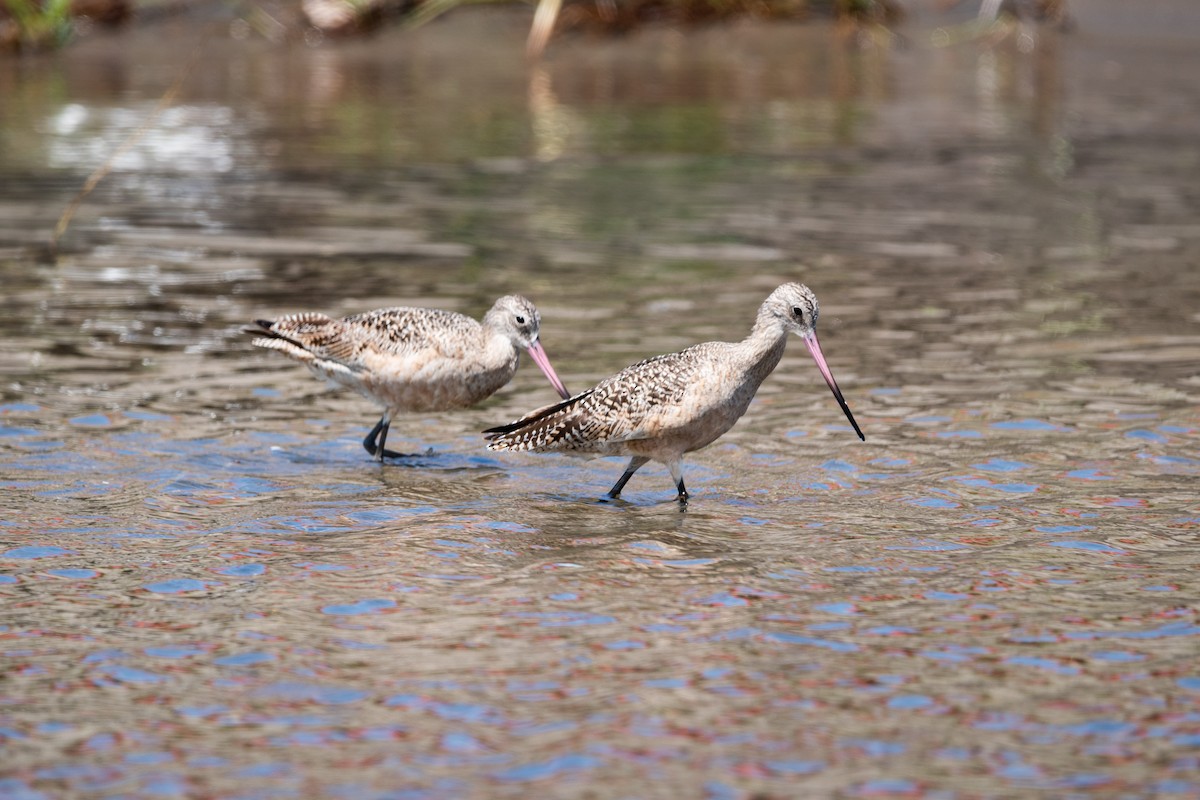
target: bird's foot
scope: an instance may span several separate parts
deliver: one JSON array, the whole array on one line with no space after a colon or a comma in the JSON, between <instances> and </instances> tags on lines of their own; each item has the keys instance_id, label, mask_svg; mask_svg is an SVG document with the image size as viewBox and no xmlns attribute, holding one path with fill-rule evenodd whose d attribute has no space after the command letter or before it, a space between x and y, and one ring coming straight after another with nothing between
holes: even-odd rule
<instances>
[{"instance_id":1,"label":"bird's foot","mask_svg":"<svg viewBox=\"0 0 1200 800\"><path fill-rule=\"evenodd\" d=\"M606 504L619 503L628 505L627 501L622 499L619 492L614 493L610 491L598 499L598 503Z\"/></svg>"},{"instance_id":2,"label":"bird's foot","mask_svg":"<svg viewBox=\"0 0 1200 800\"><path fill-rule=\"evenodd\" d=\"M388 450L383 451L383 458L403 459L407 459L425 457L429 456L433 454L432 447L423 452L411 453L404 453Z\"/></svg>"},{"instance_id":3,"label":"bird's foot","mask_svg":"<svg viewBox=\"0 0 1200 800\"><path fill-rule=\"evenodd\" d=\"M412 458L425 457L433 455L433 449L429 448L425 452L419 453L404 453L386 449L376 448L366 448L368 453L373 457L375 461L382 462L384 458L395 459L407 459Z\"/></svg>"}]
</instances>

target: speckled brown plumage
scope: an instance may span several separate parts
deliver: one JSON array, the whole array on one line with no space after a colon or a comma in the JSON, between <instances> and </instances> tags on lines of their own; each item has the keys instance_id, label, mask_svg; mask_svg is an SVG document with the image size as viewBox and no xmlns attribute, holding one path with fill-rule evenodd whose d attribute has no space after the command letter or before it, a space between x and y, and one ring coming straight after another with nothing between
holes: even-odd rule
<instances>
[{"instance_id":1,"label":"speckled brown plumage","mask_svg":"<svg viewBox=\"0 0 1200 800\"><path fill-rule=\"evenodd\" d=\"M532 302L518 295L499 298L481 323L456 312L421 308L388 308L336 319L314 312L289 315L273 321L260 320L246 331L260 336L251 342L258 347L276 350L306 366L313 374L337 386L350 388L384 408L384 415L363 444L376 458L399 455L383 449L392 416L402 412L430 412L463 408L482 401L509 382L518 367L519 348L525 348L563 398L568 395L545 356L539 342L540 316Z\"/></svg>"},{"instance_id":2,"label":"speckled brown plumage","mask_svg":"<svg viewBox=\"0 0 1200 800\"><path fill-rule=\"evenodd\" d=\"M629 467L608 495L616 498L632 474L651 459L668 465L682 502L688 497L681 475L682 455L707 446L729 430L745 412L760 385L781 360L789 331L802 336L836 397L857 432L862 436L821 355L814 328L820 310L814 294L801 284L789 283L778 287L761 306L750 335L739 343L711 342L643 360L598 383L596 387L559 403L541 408L512 423L486 430L490 450L544 451L631 456Z\"/></svg>"}]
</instances>

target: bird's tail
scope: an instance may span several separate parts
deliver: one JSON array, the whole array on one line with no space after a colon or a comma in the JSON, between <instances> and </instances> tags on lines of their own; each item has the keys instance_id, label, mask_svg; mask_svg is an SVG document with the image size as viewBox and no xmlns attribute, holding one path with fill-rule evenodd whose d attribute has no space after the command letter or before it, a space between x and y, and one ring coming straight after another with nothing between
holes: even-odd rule
<instances>
[{"instance_id":1,"label":"bird's tail","mask_svg":"<svg viewBox=\"0 0 1200 800\"><path fill-rule=\"evenodd\" d=\"M283 317L276 320L255 320L253 324L245 327L241 331L260 337L251 341L254 346L277 350L299 361L308 363L316 360L338 362L345 360L353 346L342 334L342 327L340 322L318 313L303 313Z\"/></svg>"},{"instance_id":2,"label":"bird's tail","mask_svg":"<svg viewBox=\"0 0 1200 800\"><path fill-rule=\"evenodd\" d=\"M274 320L254 320L252 324L247 325L241 328L241 332L243 333L261 336L275 337L276 335L271 329L274 324Z\"/></svg>"},{"instance_id":3,"label":"bird's tail","mask_svg":"<svg viewBox=\"0 0 1200 800\"><path fill-rule=\"evenodd\" d=\"M579 403L594 391L590 389L570 398L540 408L510 423L490 428L483 431L490 450L534 450L561 441L573 427L572 419L575 415L571 413Z\"/></svg>"}]
</instances>

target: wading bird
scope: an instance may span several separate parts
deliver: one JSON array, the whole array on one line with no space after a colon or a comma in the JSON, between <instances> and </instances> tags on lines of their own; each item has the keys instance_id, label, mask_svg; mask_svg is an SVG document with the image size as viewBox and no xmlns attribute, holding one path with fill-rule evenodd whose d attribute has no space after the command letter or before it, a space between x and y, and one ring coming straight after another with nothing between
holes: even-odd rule
<instances>
[{"instance_id":1,"label":"wading bird","mask_svg":"<svg viewBox=\"0 0 1200 800\"><path fill-rule=\"evenodd\" d=\"M750 334L739 343L710 342L643 360L598 383L594 388L531 413L511 423L486 430L488 449L630 456L628 467L606 496L615 500L637 469L652 460L667 464L677 489L679 502L685 505L688 498L680 467L684 454L703 448L723 435L743 415L763 380L772 372L781 359L789 333L796 333L805 342L823 377L860 439L866 440L829 369L817 339L816 326L819 310L816 296L803 284L787 283L777 288L762 304Z\"/></svg>"},{"instance_id":2,"label":"wading bird","mask_svg":"<svg viewBox=\"0 0 1200 800\"><path fill-rule=\"evenodd\" d=\"M563 399L570 396L551 365L539 341L540 315L532 302L522 296L506 296L499 298L479 323L468 316L444 310L402 307L382 309L337 319L318 313L302 313L271 320L258 320L244 331L259 336L251 342L256 346L276 350L306 366L315 375L337 386L348 387L384 408L383 415L363 441L363 447L377 460L405 455L384 449L392 417L402 412L430 412L464 408L484 400L509 382L518 367L519 348L525 349Z\"/></svg>"}]
</instances>

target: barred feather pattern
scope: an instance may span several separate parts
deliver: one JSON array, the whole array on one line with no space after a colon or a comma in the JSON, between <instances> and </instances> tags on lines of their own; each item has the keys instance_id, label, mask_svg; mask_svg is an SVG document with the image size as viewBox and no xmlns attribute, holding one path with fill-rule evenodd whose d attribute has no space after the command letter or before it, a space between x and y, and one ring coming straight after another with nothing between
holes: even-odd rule
<instances>
[{"instance_id":1,"label":"barred feather pattern","mask_svg":"<svg viewBox=\"0 0 1200 800\"><path fill-rule=\"evenodd\" d=\"M783 356L789 332L804 338L848 418L850 413L833 381L817 345L815 327L819 311L815 295L806 287L795 282L780 285L761 305L750 334L739 343L707 342L677 352L645 359L600 382L594 388L556 404L543 407L511 423L484 431L490 450L503 450L632 456L628 467L607 496L616 498L635 471L652 459L667 464L682 504L688 498L681 471L682 455L706 447L730 429L747 409L763 380L774 370Z\"/></svg>"},{"instance_id":2,"label":"barred feather pattern","mask_svg":"<svg viewBox=\"0 0 1200 800\"><path fill-rule=\"evenodd\" d=\"M566 401L540 409L511 424L490 430L489 450L560 451L603 455L642 454L661 460L664 453L682 454L705 447L728 430L744 413L762 381L783 355L783 336L763 352L742 343L711 342L692 346L682 351L645 359L600 382L597 386ZM764 362L749 375L744 362L754 359Z\"/></svg>"},{"instance_id":3,"label":"barred feather pattern","mask_svg":"<svg viewBox=\"0 0 1200 800\"><path fill-rule=\"evenodd\" d=\"M393 413L438 411L467 407L488 397L511 380L519 362L517 346L505 335L462 314L438 309L398 307L377 310L338 319L312 312L289 315L273 321L260 320L246 331L261 335L252 342L255 346L276 350L306 366L315 375L335 385L350 388ZM503 298L523 301L536 338L537 311L525 298Z\"/></svg>"}]
</instances>

